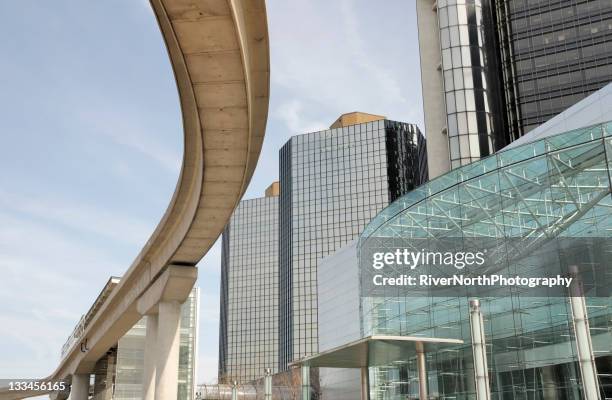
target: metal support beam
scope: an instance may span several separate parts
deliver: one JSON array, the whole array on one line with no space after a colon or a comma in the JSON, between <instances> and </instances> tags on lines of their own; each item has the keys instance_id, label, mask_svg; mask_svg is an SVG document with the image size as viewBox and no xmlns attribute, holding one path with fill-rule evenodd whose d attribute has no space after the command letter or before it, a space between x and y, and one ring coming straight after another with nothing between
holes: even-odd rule
<instances>
[{"instance_id":1,"label":"metal support beam","mask_svg":"<svg viewBox=\"0 0 612 400\"><path fill-rule=\"evenodd\" d=\"M235 380L232 385L231 394L231 399L234 400L238 400L238 396L237 383Z\"/></svg>"},{"instance_id":2,"label":"metal support beam","mask_svg":"<svg viewBox=\"0 0 612 400\"><path fill-rule=\"evenodd\" d=\"M594 358L585 298L583 294L583 287L576 266L570 266L569 271L574 278L574 282L570 288L570 295L569 300L571 308L576 344L585 400L600 400L597 372Z\"/></svg>"},{"instance_id":3,"label":"metal support beam","mask_svg":"<svg viewBox=\"0 0 612 400\"><path fill-rule=\"evenodd\" d=\"M491 400L489 383L487 359L485 338L483 316L480 309L480 302L476 299L469 300L469 308L473 355L474 361L474 369L476 388L476 396L477 400Z\"/></svg>"},{"instance_id":4,"label":"metal support beam","mask_svg":"<svg viewBox=\"0 0 612 400\"><path fill-rule=\"evenodd\" d=\"M368 367L361 367L360 372L361 370L361 400L368 400L370 399L369 386L369 371Z\"/></svg>"},{"instance_id":5,"label":"metal support beam","mask_svg":"<svg viewBox=\"0 0 612 400\"><path fill-rule=\"evenodd\" d=\"M301 367L301 374L302 396L302 400L310 400L311 395L310 384L310 367L306 365L305 365Z\"/></svg>"},{"instance_id":6,"label":"metal support beam","mask_svg":"<svg viewBox=\"0 0 612 400\"><path fill-rule=\"evenodd\" d=\"M265 372L264 383L264 399L267 400L272 400L272 376L271 371L268 367Z\"/></svg>"},{"instance_id":7,"label":"metal support beam","mask_svg":"<svg viewBox=\"0 0 612 400\"><path fill-rule=\"evenodd\" d=\"M419 388L419 400L428 400L427 376L426 365L426 361L424 347L422 342L416 342L416 353L418 374Z\"/></svg>"}]
</instances>

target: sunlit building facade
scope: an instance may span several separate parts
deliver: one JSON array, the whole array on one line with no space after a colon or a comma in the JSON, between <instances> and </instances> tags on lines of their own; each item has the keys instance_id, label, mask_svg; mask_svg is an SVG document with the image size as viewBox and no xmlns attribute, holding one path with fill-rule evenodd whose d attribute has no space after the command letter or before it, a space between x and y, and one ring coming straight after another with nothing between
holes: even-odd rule
<instances>
[{"instance_id":1,"label":"sunlit building facade","mask_svg":"<svg viewBox=\"0 0 612 400\"><path fill-rule=\"evenodd\" d=\"M612 81L612 3L608 0L572 1L544 0L417 0L417 8L426 132L428 138L431 177L435 177L445 172L490 155Z\"/></svg>"},{"instance_id":2,"label":"sunlit building facade","mask_svg":"<svg viewBox=\"0 0 612 400\"><path fill-rule=\"evenodd\" d=\"M381 116L361 113L350 113L342 116L327 130L294 136L280 149L279 250L279 371L286 370L289 362L318 351L317 270L318 262L358 236L369 220L395 199L428 179L425 139L416 125L388 120Z\"/></svg>"},{"instance_id":3,"label":"sunlit building facade","mask_svg":"<svg viewBox=\"0 0 612 400\"><path fill-rule=\"evenodd\" d=\"M224 231L222 238L220 322L219 347L219 382L224 383L238 382L243 383L264 377L266 369L276 372L278 365L278 194L278 182L274 182L266 191L266 197L244 200L240 202Z\"/></svg>"},{"instance_id":4,"label":"sunlit building facade","mask_svg":"<svg viewBox=\"0 0 612 400\"><path fill-rule=\"evenodd\" d=\"M361 338L361 328L359 286L359 274L357 252L357 239L350 242L320 262L317 270L318 290L319 352L323 352L344 344ZM320 390L323 399L344 400L352 400L360 398L360 373L359 369L337 368L321 368L319 372L320 380Z\"/></svg>"}]
</instances>

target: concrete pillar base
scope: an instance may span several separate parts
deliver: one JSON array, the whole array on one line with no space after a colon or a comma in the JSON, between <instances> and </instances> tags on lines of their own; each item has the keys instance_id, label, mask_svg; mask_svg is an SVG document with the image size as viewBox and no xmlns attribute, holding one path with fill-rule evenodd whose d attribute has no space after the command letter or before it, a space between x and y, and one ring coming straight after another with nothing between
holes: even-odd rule
<instances>
[{"instance_id":1,"label":"concrete pillar base","mask_svg":"<svg viewBox=\"0 0 612 400\"><path fill-rule=\"evenodd\" d=\"M304 364L301 368L301 378L302 396L302 400L311 400L310 379L310 367Z\"/></svg>"},{"instance_id":2,"label":"concrete pillar base","mask_svg":"<svg viewBox=\"0 0 612 400\"><path fill-rule=\"evenodd\" d=\"M155 396L156 364L157 362L156 355L158 322L158 317L155 313L147 316L144 358L143 385L143 400L154 400Z\"/></svg>"},{"instance_id":3,"label":"concrete pillar base","mask_svg":"<svg viewBox=\"0 0 612 400\"><path fill-rule=\"evenodd\" d=\"M172 301L168 302L160 302L159 306L156 353L157 353L155 389L154 400L176 400L178 388L178 370L179 360L180 330L181 304L177 301Z\"/></svg>"},{"instance_id":4,"label":"concrete pillar base","mask_svg":"<svg viewBox=\"0 0 612 400\"><path fill-rule=\"evenodd\" d=\"M76 374L72 376L72 380L70 393L69 400L88 400L89 395L90 379L90 374Z\"/></svg>"}]
</instances>

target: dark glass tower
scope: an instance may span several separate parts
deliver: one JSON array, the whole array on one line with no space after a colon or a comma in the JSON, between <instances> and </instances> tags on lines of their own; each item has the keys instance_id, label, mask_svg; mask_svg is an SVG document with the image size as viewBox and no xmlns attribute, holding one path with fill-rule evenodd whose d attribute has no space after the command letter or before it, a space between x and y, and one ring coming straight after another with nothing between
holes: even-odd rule
<instances>
[{"instance_id":1,"label":"dark glass tower","mask_svg":"<svg viewBox=\"0 0 612 400\"><path fill-rule=\"evenodd\" d=\"M246 382L263 377L268 367L275 373L278 365L278 183L274 183L266 192L266 197L242 201L234 212L222 235L221 301L219 351L219 382Z\"/></svg>"},{"instance_id":2,"label":"dark glass tower","mask_svg":"<svg viewBox=\"0 0 612 400\"><path fill-rule=\"evenodd\" d=\"M510 141L516 139L612 81L612 0L513 0L509 1L497 1L495 11L503 61L503 83L506 90L506 110Z\"/></svg>"},{"instance_id":3,"label":"dark glass tower","mask_svg":"<svg viewBox=\"0 0 612 400\"><path fill-rule=\"evenodd\" d=\"M612 0L417 0L417 7L426 131L429 147L430 170L435 177L451 169L477 160L498 150L612 81Z\"/></svg>"},{"instance_id":4,"label":"dark glass tower","mask_svg":"<svg viewBox=\"0 0 612 400\"><path fill-rule=\"evenodd\" d=\"M294 136L280 149L279 270L279 370L285 370L289 362L318 351L317 302L317 266L320 260L358 236L368 221L393 200L427 180L427 169L425 139L415 125L387 120L383 117L351 112L341 117L329 130Z\"/></svg>"}]
</instances>

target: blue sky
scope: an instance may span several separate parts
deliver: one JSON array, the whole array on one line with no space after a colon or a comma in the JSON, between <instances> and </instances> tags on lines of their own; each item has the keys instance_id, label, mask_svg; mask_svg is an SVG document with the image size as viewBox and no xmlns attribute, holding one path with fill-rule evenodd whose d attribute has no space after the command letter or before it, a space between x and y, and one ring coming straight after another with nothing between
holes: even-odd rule
<instances>
[{"instance_id":1,"label":"blue sky","mask_svg":"<svg viewBox=\"0 0 612 400\"><path fill-rule=\"evenodd\" d=\"M0 378L44 377L56 367L62 343L111 275L122 275L153 231L167 206L178 177L182 148L182 129L177 93L163 41L147 0L54 0L6 0L1 2L0 47L0 122L0 273ZM388 0L381 2L361 0L267 0L271 47L271 99L267 133L259 163L246 197L259 197L278 172L278 149L291 135L326 128L343 112L366 111L423 126L414 0ZM220 252L218 243L200 263L201 304L199 378L202 383L216 381L219 300Z\"/></svg>"}]
</instances>

